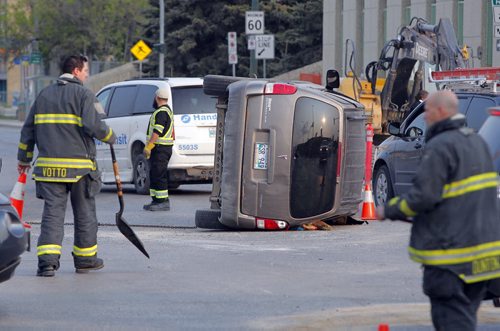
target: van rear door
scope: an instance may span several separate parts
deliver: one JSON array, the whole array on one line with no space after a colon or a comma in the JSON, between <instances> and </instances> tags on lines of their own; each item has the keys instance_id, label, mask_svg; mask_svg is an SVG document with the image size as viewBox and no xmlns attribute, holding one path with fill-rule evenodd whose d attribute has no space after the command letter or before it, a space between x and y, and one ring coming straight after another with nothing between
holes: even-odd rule
<instances>
[{"instance_id":1,"label":"van rear door","mask_svg":"<svg viewBox=\"0 0 500 331\"><path fill-rule=\"evenodd\" d=\"M288 219L291 217L299 219L315 216L329 211L333 208L335 199L339 137L339 111L331 105L312 98L287 95L250 96L248 102L243 161L241 193L241 212L247 215L278 220Z\"/></svg>"},{"instance_id":2,"label":"van rear door","mask_svg":"<svg viewBox=\"0 0 500 331\"><path fill-rule=\"evenodd\" d=\"M180 155L214 155L214 147L216 130L215 130L217 115L215 112L216 99L208 96L203 93L203 87L201 86L177 87L172 87L172 95L175 129L175 147Z\"/></svg>"}]
</instances>

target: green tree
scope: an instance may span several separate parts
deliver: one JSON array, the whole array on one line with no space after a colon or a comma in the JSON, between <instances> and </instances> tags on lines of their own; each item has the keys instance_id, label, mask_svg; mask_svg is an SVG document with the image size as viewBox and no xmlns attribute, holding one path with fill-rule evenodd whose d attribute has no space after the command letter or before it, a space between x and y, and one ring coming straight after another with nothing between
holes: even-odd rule
<instances>
[{"instance_id":1,"label":"green tree","mask_svg":"<svg viewBox=\"0 0 500 331\"><path fill-rule=\"evenodd\" d=\"M165 0L165 34L166 50L165 67L168 75L181 76L202 76L208 74L219 74L230 75L232 70L227 59L227 32L232 31L238 32L238 75L247 76L249 71L249 52L247 48L247 36L245 36L245 12L250 10L250 0L215 1L193 0ZM276 60L268 60L268 76L279 74L320 60L322 55L321 49L322 39L322 0L297 1L261 0L259 5L265 14L266 33L275 34L275 50ZM145 26L145 38L151 45L159 41L158 26L158 0L150 0L151 9L146 15L149 19L149 25ZM152 76L157 76L157 56L151 56L147 69Z\"/></svg>"},{"instance_id":2,"label":"green tree","mask_svg":"<svg viewBox=\"0 0 500 331\"><path fill-rule=\"evenodd\" d=\"M127 61L131 60L129 49L141 33L141 24L144 24L144 13L148 8L148 0L32 0L20 0L4 5L0 10L0 48L14 50L18 53L26 51L26 47L34 40L38 40L38 46L45 59L58 61L62 56L72 53L76 54L80 53L88 55L93 59L104 61L108 60Z\"/></svg>"}]
</instances>

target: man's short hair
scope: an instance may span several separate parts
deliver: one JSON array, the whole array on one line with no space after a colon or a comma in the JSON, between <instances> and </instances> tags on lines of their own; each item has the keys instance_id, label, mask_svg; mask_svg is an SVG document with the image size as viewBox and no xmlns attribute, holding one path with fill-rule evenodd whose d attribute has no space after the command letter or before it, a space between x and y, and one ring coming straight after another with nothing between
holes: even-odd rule
<instances>
[{"instance_id":1,"label":"man's short hair","mask_svg":"<svg viewBox=\"0 0 500 331\"><path fill-rule=\"evenodd\" d=\"M67 57L63 60L61 68L63 73L67 73L70 74L72 73L74 69L79 68L77 69L82 70L84 66L84 63L88 62L88 58L82 55L72 55Z\"/></svg>"}]
</instances>

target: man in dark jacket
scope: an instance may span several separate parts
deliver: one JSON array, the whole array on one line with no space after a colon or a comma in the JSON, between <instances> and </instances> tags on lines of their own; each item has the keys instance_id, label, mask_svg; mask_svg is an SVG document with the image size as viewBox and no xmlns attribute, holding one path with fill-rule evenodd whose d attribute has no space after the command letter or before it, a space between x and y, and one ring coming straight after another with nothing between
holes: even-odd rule
<instances>
[{"instance_id":1,"label":"man in dark jacket","mask_svg":"<svg viewBox=\"0 0 500 331\"><path fill-rule=\"evenodd\" d=\"M458 113L458 100L454 93L447 91L440 91L430 95L426 102L424 115L428 128L424 153L421 163L413 182L413 186L407 194L391 199L385 207L379 210L379 218L400 219L413 219L409 251L411 259L424 265L423 286L424 292L430 299L433 324L437 330L475 330L477 311L491 281L500 277L500 210L497 195L498 177L493 167L492 160L485 143L472 129L466 128L464 116Z\"/></svg>"},{"instance_id":2,"label":"man in dark jacket","mask_svg":"<svg viewBox=\"0 0 500 331\"><path fill-rule=\"evenodd\" d=\"M68 193L71 192L71 204L73 209L75 230L74 237L73 255L76 272L83 273L103 267L103 260L97 257L97 222L94 196L100 191L100 176L95 158L96 152L94 138L112 144L116 138L112 130L102 120L104 114L101 106L93 93L82 85L88 77L88 60L82 56L70 56L64 62L62 68L63 73L55 83L42 90L36 99L22 128L18 152L18 169L20 173L28 170L33 159L33 152L36 144L38 152L33 175L36 182L36 195L44 201L41 230L37 245L38 265L37 276L51 277L59 267L64 228L64 222Z\"/></svg>"}]
</instances>

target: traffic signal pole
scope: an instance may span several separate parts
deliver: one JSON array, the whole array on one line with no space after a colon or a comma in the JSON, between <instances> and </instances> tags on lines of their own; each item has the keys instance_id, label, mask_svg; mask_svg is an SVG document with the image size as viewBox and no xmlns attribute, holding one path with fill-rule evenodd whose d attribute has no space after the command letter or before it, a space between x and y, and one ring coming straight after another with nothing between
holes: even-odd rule
<instances>
[{"instance_id":1,"label":"traffic signal pole","mask_svg":"<svg viewBox=\"0 0 500 331\"><path fill-rule=\"evenodd\" d=\"M257 61L255 55L255 48L254 50L250 50L250 66L249 73L250 77L257 77ZM251 9L253 11L257 11L259 8L259 0L252 0Z\"/></svg>"}]
</instances>

